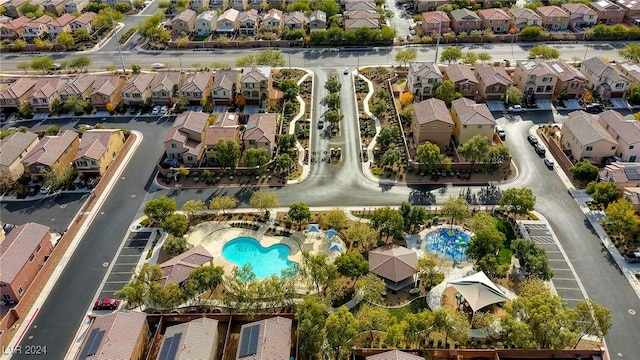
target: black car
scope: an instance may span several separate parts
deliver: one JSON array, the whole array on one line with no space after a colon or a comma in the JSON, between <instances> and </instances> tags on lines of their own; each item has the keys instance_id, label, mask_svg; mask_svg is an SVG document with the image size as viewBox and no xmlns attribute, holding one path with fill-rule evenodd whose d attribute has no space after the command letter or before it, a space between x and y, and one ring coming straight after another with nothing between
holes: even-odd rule
<instances>
[{"instance_id":1,"label":"black car","mask_svg":"<svg viewBox=\"0 0 640 360\"><path fill-rule=\"evenodd\" d=\"M546 149L541 145L539 144L535 144L534 147L535 151L537 154L542 156L543 155L546 153Z\"/></svg>"},{"instance_id":2,"label":"black car","mask_svg":"<svg viewBox=\"0 0 640 360\"><path fill-rule=\"evenodd\" d=\"M317 125L318 129L322 130L324 127L324 121L320 120L321 121L318 121Z\"/></svg>"},{"instance_id":3,"label":"black car","mask_svg":"<svg viewBox=\"0 0 640 360\"><path fill-rule=\"evenodd\" d=\"M538 144L538 140L536 136L532 135L528 135L527 138L528 142L532 145L534 145Z\"/></svg>"},{"instance_id":4,"label":"black car","mask_svg":"<svg viewBox=\"0 0 640 360\"><path fill-rule=\"evenodd\" d=\"M179 167L179 163L178 159L172 158L166 158L163 162L161 166L162 168L166 169L170 168L174 168Z\"/></svg>"},{"instance_id":5,"label":"black car","mask_svg":"<svg viewBox=\"0 0 640 360\"><path fill-rule=\"evenodd\" d=\"M585 111L591 113L599 113L604 111L604 105L597 103L590 103L592 104L587 104L585 107Z\"/></svg>"}]
</instances>

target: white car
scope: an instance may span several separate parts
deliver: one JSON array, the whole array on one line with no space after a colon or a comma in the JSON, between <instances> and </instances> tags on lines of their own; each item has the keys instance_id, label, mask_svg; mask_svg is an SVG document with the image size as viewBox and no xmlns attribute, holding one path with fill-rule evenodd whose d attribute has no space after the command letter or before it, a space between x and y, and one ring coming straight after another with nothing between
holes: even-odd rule
<instances>
[{"instance_id":1,"label":"white car","mask_svg":"<svg viewBox=\"0 0 640 360\"><path fill-rule=\"evenodd\" d=\"M517 113L526 112L526 108L524 108L520 105L515 105L513 106L508 108L508 111L513 113Z\"/></svg>"},{"instance_id":2,"label":"white car","mask_svg":"<svg viewBox=\"0 0 640 360\"><path fill-rule=\"evenodd\" d=\"M165 105L160 108L160 114L162 115L166 115L168 110L168 107Z\"/></svg>"},{"instance_id":3,"label":"white car","mask_svg":"<svg viewBox=\"0 0 640 360\"><path fill-rule=\"evenodd\" d=\"M78 129L83 128L86 130L90 130L94 128L93 126L86 124L79 124L77 127Z\"/></svg>"},{"instance_id":4,"label":"white car","mask_svg":"<svg viewBox=\"0 0 640 360\"><path fill-rule=\"evenodd\" d=\"M151 64L151 66L153 69L161 69L166 67L165 64L161 63L155 63Z\"/></svg>"},{"instance_id":5,"label":"white car","mask_svg":"<svg viewBox=\"0 0 640 360\"><path fill-rule=\"evenodd\" d=\"M343 74L346 75L350 74L349 73L349 69L347 66L344 70Z\"/></svg>"},{"instance_id":6,"label":"white car","mask_svg":"<svg viewBox=\"0 0 640 360\"><path fill-rule=\"evenodd\" d=\"M152 111L151 115L159 115L161 107L159 106L155 106Z\"/></svg>"}]
</instances>

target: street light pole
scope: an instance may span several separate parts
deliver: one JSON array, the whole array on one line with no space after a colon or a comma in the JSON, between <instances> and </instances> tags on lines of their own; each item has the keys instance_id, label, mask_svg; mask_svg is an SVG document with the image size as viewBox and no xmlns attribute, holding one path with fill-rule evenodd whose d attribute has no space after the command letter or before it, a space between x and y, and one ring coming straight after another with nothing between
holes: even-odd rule
<instances>
[{"instance_id":1,"label":"street light pole","mask_svg":"<svg viewBox=\"0 0 640 360\"><path fill-rule=\"evenodd\" d=\"M443 13L439 12L440 19L439 24L437 41L436 43L435 59L434 61L436 65L438 62L438 57L440 42L442 27L442 23L443 19L442 14Z\"/></svg>"},{"instance_id":2,"label":"street light pole","mask_svg":"<svg viewBox=\"0 0 640 360\"><path fill-rule=\"evenodd\" d=\"M119 40L118 35L118 30L114 22L113 17L111 12L109 10L110 20L111 18L111 23L114 28L114 34L121 63L123 73L126 72L126 69L123 57Z\"/></svg>"}]
</instances>

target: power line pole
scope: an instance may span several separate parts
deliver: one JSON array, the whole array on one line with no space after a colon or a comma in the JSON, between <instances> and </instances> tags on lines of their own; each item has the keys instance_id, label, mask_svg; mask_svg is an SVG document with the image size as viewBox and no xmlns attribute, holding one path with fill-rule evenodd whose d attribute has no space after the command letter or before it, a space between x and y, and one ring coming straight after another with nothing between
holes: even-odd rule
<instances>
[{"instance_id":1,"label":"power line pole","mask_svg":"<svg viewBox=\"0 0 640 360\"><path fill-rule=\"evenodd\" d=\"M436 45L435 58L434 62L437 66L438 61L438 57L439 51L440 42L442 27L442 20L443 22L442 12L439 12L440 19L439 23L438 34Z\"/></svg>"},{"instance_id":2,"label":"power line pole","mask_svg":"<svg viewBox=\"0 0 640 360\"><path fill-rule=\"evenodd\" d=\"M126 69L123 57L119 40L118 35L118 31L117 27L114 22L113 17L111 12L109 10L110 20L111 18L111 23L114 28L114 35L117 46L118 51L123 73L126 72Z\"/></svg>"}]
</instances>

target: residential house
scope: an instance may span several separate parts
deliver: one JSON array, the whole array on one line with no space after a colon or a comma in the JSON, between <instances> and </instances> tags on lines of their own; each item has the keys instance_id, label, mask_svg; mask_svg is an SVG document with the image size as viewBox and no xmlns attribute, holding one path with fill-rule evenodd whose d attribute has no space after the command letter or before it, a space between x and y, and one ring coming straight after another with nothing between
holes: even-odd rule
<instances>
[{"instance_id":1,"label":"residential house","mask_svg":"<svg viewBox=\"0 0 640 360\"><path fill-rule=\"evenodd\" d=\"M478 81L478 90L481 98L486 101L489 100L504 100L505 98L507 89L514 84L511 78L507 73L504 67L498 66L493 66L482 64L475 64L475 74Z\"/></svg>"},{"instance_id":2,"label":"residential house","mask_svg":"<svg viewBox=\"0 0 640 360\"><path fill-rule=\"evenodd\" d=\"M536 100L543 99L550 99L554 93L557 80L555 72L549 64L539 58L534 60L518 61L514 72L514 80L516 85L523 93L525 102L534 104Z\"/></svg>"},{"instance_id":3,"label":"residential house","mask_svg":"<svg viewBox=\"0 0 640 360\"><path fill-rule=\"evenodd\" d=\"M584 4L580 3L569 3L561 5L564 10L570 15L570 26L576 29L581 29L593 27L598 21L598 17L596 11Z\"/></svg>"},{"instance_id":4,"label":"residential house","mask_svg":"<svg viewBox=\"0 0 640 360\"><path fill-rule=\"evenodd\" d=\"M265 27L273 29L279 29L283 27L285 19L282 11L278 9L272 8L263 16L260 27Z\"/></svg>"},{"instance_id":5,"label":"residential house","mask_svg":"<svg viewBox=\"0 0 640 360\"><path fill-rule=\"evenodd\" d=\"M259 19L258 11L255 9L251 9L239 13L238 19L239 29L239 34L242 35L252 36L256 34L258 27L260 17Z\"/></svg>"},{"instance_id":6,"label":"residential house","mask_svg":"<svg viewBox=\"0 0 640 360\"><path fill-rule=\"evenodd\" d=\"M36 146L39 140L37 134L30 132L23 133L21 132L17 132L3 139L0 139L0 177L14 181L21 177L24 172L24 167L21 160Z\"/></svg>"},{"instance_id":7,"label":"residential house","mask_svg":"<svg viewBox=\"0 0 640 360\"><path fill-rule=\"evenodd\" d=\"M546 29L550 31L566 31L568 28L570 20L570 16L568 12L557 6L544 6L536 8L536 12L542 17L542 26Z\"/></svg>"},{"instance_id":8,"label":"residential house","mask_svg":"<svg viewBox=\"0 0 640 360\"><path fill-rule=\"evenodd\" d=\"M71 14L76 13L81 13L87 6L90 2L90 0L66 0L65 3L65 10L66 12Z\"/></svg>"},{"instance_id":9,"label":"residential house","mask_svg":"<svg viewBox=\"0 0 640 360\"><path fill-rule=\"evenodd\" d=\"M250 114L248 120L242 139L245 149L252 148L262 148L267 150L271 154L275 151L276 143L276 136L278 115L274 113L266 113L262 114Z\"/></svg>"},{"instance_id":10,"label":"residential house","mask_svg":"<svg viewBox=\"0 0 640 360\"><path fill-rule=\"evenodd\" d=\"M633 210L636 212L640 211L640 187L635 186L633 187L625 187L623 190L623 198L632 203L633 207ZM637 176L633 176L639 179L640 181L640 177Z\"/></svg>"},{"instance_id":11,"label":"residential house","mask_svg":"<svg viewBox=\"0 0 640 360\"><path fill-rule=\"evenodd\" d=\"M455 139L458 144L462 144L466 142L474 136L479 135L485 137L491 141L495 132L495 127L496 123L494 118L486 104L478 104L474 101L466 98L462 98L452 101L451 110L451 115L454 123L453 130L453 134Z\"/></svg>"},{"instance_id":12,"label":"residential house","mask_svg":"<svg viewBox=\"0 0 640 360\"><path fill-rule=\"evenodd\" d=\"M189 8L197 12L202 11L206 11L211 8L210 7L210 1L208 0L189 0Z\"/></svg>"},{"instance_id":13,"label":"residential house","mask_svg":"<svg viewBox=\"0 0 640 360\"><path fill-rule=\"evenodd\" d=\"M440 70L436 64L432 62L409 62L409 69L407 77L408 86L411 93L414 94L415 99L419 100L423 100L432 96L436 88L443 80L443 76Z\"/></svg>"},{"instance_id":14,"label":"residential house","mask_svg":"<svg viewBox=\"0 0 640 360\"><path fill-rule=\"evenodd\" d=\"M65 0L45 0L42 4L45 13L50 13L55 15L59 17L60 16L64 13L65 13Z\"/></svg>"},{"instance_id":15,"label":"residential house","mask_svg":"<svg viewBox=\"0 0 640 360\"><path fill-rule=\"evenodd\" d=\"M444 80L450 80L454 82L455 86L455 91L460 93L465 97L475 99L478 94L478 87L479 83L473 71L468 65L452 64L445 69Z\"/></svg>"},{"instance_id":16,"label":"residential house","mask_svg":"<svg viewBox=\"0 0 640 360\"><path fill-rule=\"evenodd\" d=\"M25 16L20 17L15 19L6 18L11 20L0 23L0 39L4 39L13 40L22 37L23 31L23 26L31 21L31 19Z\"/></svg>"},{"instance_id":17,"label":"residential house","mask_svg":"<svg viewBox=\"0 0 640 360\"><path fill-rule=\"evenodd\" d=\"M50 227L33 222L29 222L13 229L6 236L0 245L0 285L2 297L2 301L15 303L20 301L47 260L54 248L51 238Z\"/></svg>"},{"instance_id":18,"label":"residential house","mask_svg":"<svg viewBox=\"0 0 640 360\"><path fill-rule=\"evenodd\" d=\"M33 43L37 39L41 38L48 30L48 24L54 19L47 15L44 15L23 25L23 34L22 36L25 41L29 43Z\"/></svg>"},{"instance_id":19,"label":"residential house","mask_svg":"<svg viewBox=\"0 0 640 360\"><path fill-rule=\"evenodd\" d=\"M626 12L625 8L619 6L609 1L605 0L590 2L589 6L595 10L597 14L598 22L604 24L611 25L618 24L622 23Z\"/></svg>"},{"instance_id":20,"label":"residential house","mask_svg":"<svg viewBox=\"0 0 640 360\"><path fill-rule=\"evenodd\" d=\"M443 11L431 11L422 13L423 20L421 26L424 34L429 34L441 32L443 34L451 31L451 23L449 18L447 14Z\"/></svg>"},{"instance_id":21,"label":"residential house","mask_svg":"<svg viewBox=\"0 0 640 360\"><path fill-rule=\"evenodd\" d=\"M633 24L640 27L640 2L636 0L616 0L616 4L625 10L625 17Z\"/></svg>"},{"instance_id":22,"label":"residential house","mask_svg":"<svg viewBox=\"0 0 640 360\"><path fill-rule=\"evenodd\" d=\"M515 29L517 33L521 32L524 28L532 26L542 26L542 20L541 16L534 11L530 9L526 8L521 8L511 7L508 11L511 17L511 27Z\"/></svg>"},{"instance_id":23,"label":"residential house","mask_svg":"<svg viewBox=\"0 0 640 360\"><path fill-rule=\"evenodd\" d=\"M432 12L436 10L436 9L441 6L450 3L446 0L414 0L414 7L416 12Z\"/></svg>"},{"instance_id":24,"label":"residential house","mask_svg":"<svg viewBox=\"0 0 640 360\"><path fill-rule=\"evenodd\" d=\"M212 10L213 11L206 11L198 15L197 15L195 24L196 32L196 36L206 36L210 35L216 31L217 27L217 12Z\"/></svg>"},{"instance_id":25,"label":"residential house","mask_svg":"<svg viewBox=\"0 0 640 360\"><path fill-rule=\"evenodd\" d=\"M182 36L183 33L188 35L195 31L195 22L197 13L191 9L187 9L180 13L171 20L172 30L172 34L175 36Z\"/></svg>"},{"instance_id":26,"label":"residential house","mask_svg":"<svg viewBox=\"0 0 640 360\"><path fill-rule=\"evenodd\" d=\"M188 322L167 327L163 336L158 355L158 360L174 360L189 359L212 360L216 360L218 341L218 320L202 317Z\"/></svg>"},{"instance_id":27,"label":"residential house","mask_svg":"<svg viewBox=\"0 0 640 360\"><path fill-rule=\"evenodd\" d=\"M477 12L480 18L485 29L491 29L494 34L503 34L508 32L510 28L511 18L505 11L499 8L490 8L488 9L481 9Z\"/></svg>"},{"instance_id":28,"label":"residential house","mask_svg":"<svg viewBox=\"0 0 640 360\"><path fill-rule=\"evenodd\" d=\"M124 104L128 106L136 106L144 104L150 104L151 100L151 88L156 76L156 73L140 73L132 76L124 85L121 90L123 101Z\"/></svg>"},{"instance_id":29,"label":"residential house","mask_svg":"<svg viewBox=\"0 0 640 360\"><path fill-rule=\"evenodd\" d=\"M187 74L186 79L179 91L180 95L187 99L192 104L201 104L203 99L207 99L210 92L213 79L211 72L197 72L193 73Z\"/></svg>"},{"instance_id":30,"label":"residential house","mask_svg":"<svg viewBox=\"0 0 640 360\"><path fill-rule=\"evenodd\" d=\"M76 360L107 360L118 359L141 360L145 359L145 354L150 336L150 331L145 312L130 312L118 311L107 315L95 317L89 328L81 346L81 349Z\"/></svg>"},{"instance_id":31,"label":"residential house","mask_svg":"<svg viewBox=\"0 0 640 360\"><path fill-rule=\"evenodd\" d=\"M371 10L375 11L376 9L376 5L375 1L367 0L366 1L360 0L345 0L344 4L345 8L345 11L366 10Z\"/></svg>"},{"instance_id":32,"label":"residential house","mask_svg":"<svg viewBox=\"0 0 640 360\"><path fill-rule=\"evenodd\" d=\"M69 14L65 14L55 19L48 23L48 30L49 36L51 40L55 40L57 36L61 33L71 33L71 29L70 25L75 19L74 15Z\"/></svg>"},{"instance_id":33,"label":"residential house","mask_svg":"<svg viewBox=\"0 0 640 360\"><path fill-rule=\"evenodd\" d=\"M557 78L554 95L556 98L562 94L569 98L574 99L580 98L582 96L587 84L587 78L575 67L563 62L556 62L550 65Z\"/></svg>"},{"instance_id":34,"label":"residential house","mask_svg":"<svg viewBox=\"0 0 640 360\"><path fill-rule=\"evenodd\" d=\"M225 9L229 7L229 0L210 0L210 6L212 10L216 10L221 9L219 10Z\"/></svg>"},{"instance_id":35,"label":"residential house","mask_svg":"<svg viewBox=\"0 0 640 360\"><path fill-rule=\"evenodd\" d=\"M352 11L344 11L344 30L356 30L365 27L371 29L378 29L380 26L380 15L377 11L371 10L356 10Z\"/></svg>"},{"instance_id":36,"label":"residential house","mask_svg":"<svg viewBox=\"0 0 640 360\"><path fill-rule=\"evenodd\" d=\"M617 63L618 67L622 74L626 76L630 82L629 86L630 90L640 85L640 65L636 63L624 62L626 63Z\"/></svg>"},{"instance_id":37,"label":"residential house","mask_svg":"<svg viewBox=\"0 0 640 360\"><path fill-rule=\"evenodd\" d=\"M236 95L240 78L240 72L236 70L217 70L214 76L211 97L214 105L227 105L231 104Z\"/></svg>"},{"instance_id":38,"label":"residential house","mask_svg":"<svg viewBox=\"0 0 640 360\"><path fill-rule=\"evenodd\" d=\"M245 10L248 6L248 0L228 0L228 7L229 5L230 9L233 9L239 12Z\"/></svg>"},{"instance_id":39,"label":"residential house","mask_svg":"<svg viewBox=\"0 0 640 360\"><path fill-rule=\"evenodd\" d=\"M6 15L14 19L24 15L24 14L21 13L20 7L29 0L11 0L2 4L3 7L4 5Z\"/></svg>"},{"instance_id":40,"label":"residential house","mask_svg":"<svg viewBox=\"0 0 640 360\"><path fill-rule=\"evenodd\" d=\"M292 352L292 319L277 316L259 321L245 324L241 326L240 333L240 339L237 348L236 360L249 359L290 359Z\"/></svg>"},{"instance_id":41,"label":"residential house","mask_svg":"<svg viewBox=\"0 0 640 360\"><path fill-rule=\"evenodd\" d=\"M626 162L616 161L609 164L605 165L604 169L599 173L599 180L613 183L619 187L623 188L628 187L637 187L640 182L640 163L634 162Z\"/></svg>"},{"instance_id":42,"label":"residential house","mask_svg":"<svg viewBox=\"0 0 640 360\"><path fill-rule=\"evenodd\" d=\"M124 145L125 139L123 131L116 129L91 129L85 131L80 141L78 153L74 160L74 164L79 174L86 179L97 176L103 176Z\"/></svg>"},{"instance_id":43,"label":"residential house","mask_svg":"<svg viewBox=\"0 0 640 360\"><path fill-rule=\"evenodd\" d=\"M97 14L92 12L86 12L74 19L70 24L70 28L72 33L74 33L79 30L83 29L87 31L87 33L91 34L93 30L92 25L93 20Z\"/></svg>"},{"instance_id":44,"label":"residential house","mask_svg":"<svg viewBox=\"0 0 640 360\"><path fill-rule=\"evenodd\" d=\"M97 76L93 86L93 90L89 97L92 105L97 111L104 111L110 108L116 108L121 102L122 98L120 90L125 82L124 78L117 75L105 75L101 76Z\"/></svg>"},{"instance_id":45,"label":"residential house","mask_svg":"<svg viewBox=\"0 0 640 360\"><path fill-rule=\"evenodd\" d=\"M414 147L416 148L428 141L437 145L442 151L450 144L453 125L453 121L444 101L432 98L414 104L411 124L411 128L413 136Z\"/></svg>"},{"instance_id":46,"label":"residential house","mask_svg":"<svg viewBox=\"0 0 640 360\"><path fill-rule=\"evenodd\" d=\"M398 350L392 350L373 355L367 356L364 360L420 360L425 359L421 356L419 356Z\"/></svg>"},{"instance_id":47,"label":"residential house","mask_svg":"<svg viewBox=\"0 0 640 360\"><path fill-rule=\"evenodd\" d=\"M38 78L33 92L31 94L29 101L35 113L51 113L51 103L55 100L60 98L59 91L65 88L67 84L73 80L69 78L55 77L50 77L46 78Z\"/></svg>"},{"instance_id":48,"label":"residential house","mask_svg":"<svg viewBox=\"0 0 640 360\"><path fill-rule=\"evenodd\" d=\"M607 100L613 98L625 97L630 86L630 79L626 76L613 64L607 63L599 57L593 57L582 62L580 69L583 74L587 77L588 81L587 88L595 92L603 99Z\"/></svg>"},{"instance_id":49,"label":"residential house","mask_svg":"<svg viewBox=\"0 0 640 360\"><path fill-rule=\"evenodd\" d=\"M287 29L292 30L304 30L308 22L308 20L304 13L300 11L295 11L285 15L285 20L284 24Z\"/></svg>"},{"instance_id":50,"label":"residential house","mask_svg":"<svg viewBox=\"0 0 640 360\"><path fill-rule=\"evenodd\" d=\"M168 158L178 159L187 166L197 166L202 157L204 150L203 143L206 136L206 132L209 114L198 112L189 111L178 116L175 121L164 140L165 150Z\"/></svg>"},{"instance_id":51,"label":"residential house","mask_svg":"<svg viewBox=\"0 0 640 360\"><path fill-rule=\"evenodd\" d=\"M31 94L34 90L36 83L36 79L32 78L19 78L0 92L0 109L13 109L17 110L23 102L28 101Z\"/></svg>"},{"instance_id":52,"label":"residential house","mask_svg":"<svg viewBox=\"0 0 640 360\"><path fill-rule=\"evenodd\" d=\"M198 245L166 261L159 265L160 268L163 272L163 277L161 282L163 286L170 282L180 285L187 280L190 272L199 267L205 265L212 265L213 256L201 245Z\"/></svg>"},{"instance_id":53,"label":"residential house","mask_svg":"<svg viewBox=\"0 0 640 360\"><path fill-rule=\"evenodd\" d=\"M225 35L232 35L238 30L239 26L239 11L233 8L226 10L223 14L218 17L217 24L217 30L218 34Z\"/></svg>"},{"instance_id":54,"label":"residential house","mask_svg":"<svg viewBox=\"0 0 640 360\"><path fill-rule=\"evenodd\" d=\"M271 67L265 66L251 66L243 69L240 81L240 93L247 104L260 104L268 98L268 95L271 88Z\"/></svg>"},{"instance_id":55,"label":"residential house","mask_svg":"<svg viewBox=\"0 0 640 360\"><path fill-rule=\"evenodd\" d=\"M569 119L564 121L561 131L561 144L563 148L570 151L572 160L579 161L586 159L594 163L600 163L605 159L614 156L616 153L618 145L617 141L610 135L604 127L600 125L597 118L583 111L574 111L569 114Z\"/></svg>"},{"instance_id":56,"label":"residential house","mask_svg":"<svg viewBox=\"0 0 640 360\"><path fill-rule=\"evenodd\" d=\"M616 141L618 145L615 155L623 162L635 162L640 160L640 122L633 119L625 119L618 111L608 110L598 114L598 122Z\"/></svg>"},{"instance_id":57,"label":"residential house","mask_svg":"<svg viewBox=\"0 0 640 360\"><path fill-rule=\"evenodd\" d=\"M79 144L79 137L77 132L70 130L64 130L53 136L44 136L32 150L21 160L27 174L33 178L41 178L44 172L49 171L57 164L70 164L73 160L78 152Z\"/></svg>"},{"instance_id":58,"label":"residential house","mask_svg":"<svg viewBox=\"0 0 640 360\"><path fill-rule=\"evenodd\" d=\"M66 83L65 85L58 93L62 101L66 101L71 97L77 97L81 99L88 99L90 96L93 89L93 85L96 79L96 76L91 74L84 74L76 77L71 81Z\"/></svg>"},{"instance_id":59,"label":"residential house","mask_svg":"<svg viewBox=\"0 0 640 360\"><path fill-rule=\"evenodd\" d=\"M266 6L272 4L266 0L247 0L247 8L249 8L257 10L262 10Z\"/></svg>"},{"instance_id":60,"label":"residential house","mask_svg":"<svg viewBox=\"0 0 640 360\"><path fill-rule=\"evenodd\" d=\"M483 25L481 20L479 16L474 12L465 8L453 10L450 14L451 27L455 33L467 32L467 34L474 30L483 30Z\"/></svg>"},{"instance_id":61,"label":"residential house","mask_svg":"<svg viewBox=\"0 0 640 360\"><path fill-rule=\"evenodd\" d=\"M176 95L182 83L183 73L175 71L168 71L166 72L158 72L156 76L156 81L152 84L151 91L151 102L156 105L167 105L173 103L175 93Z\"/></svg>"},{"instance_id":62,"label":"residential house","mask_svg":"<svg viewBox=\"0 0 640 360\"><path fill-rule=\"evenodd\" d=\"M237 119L239 115L234 113L225 113L220 115L216 121L216 123L208 128L205 143L206 148L205 152L206 156L206 166L220 166L217 156L217 146L220 140L231 140L235 142L239 145L241 145L239 127L235 125L226 126L225 123L233 123L237 124ZM233 117L235 119L229 119Z\"/></svg>"},{"instance_id":63,"label":"residential house","mask_svg":"<svg viewBox=\"0 0 640 360\"><path fill-rule=\"evenodd\" d=\"M321 10L317 10L313 12L309 18L309 28L311 32L316 31L325 31L327 27L327 17L325 12Z\"/></svg>"}]
</instances>

